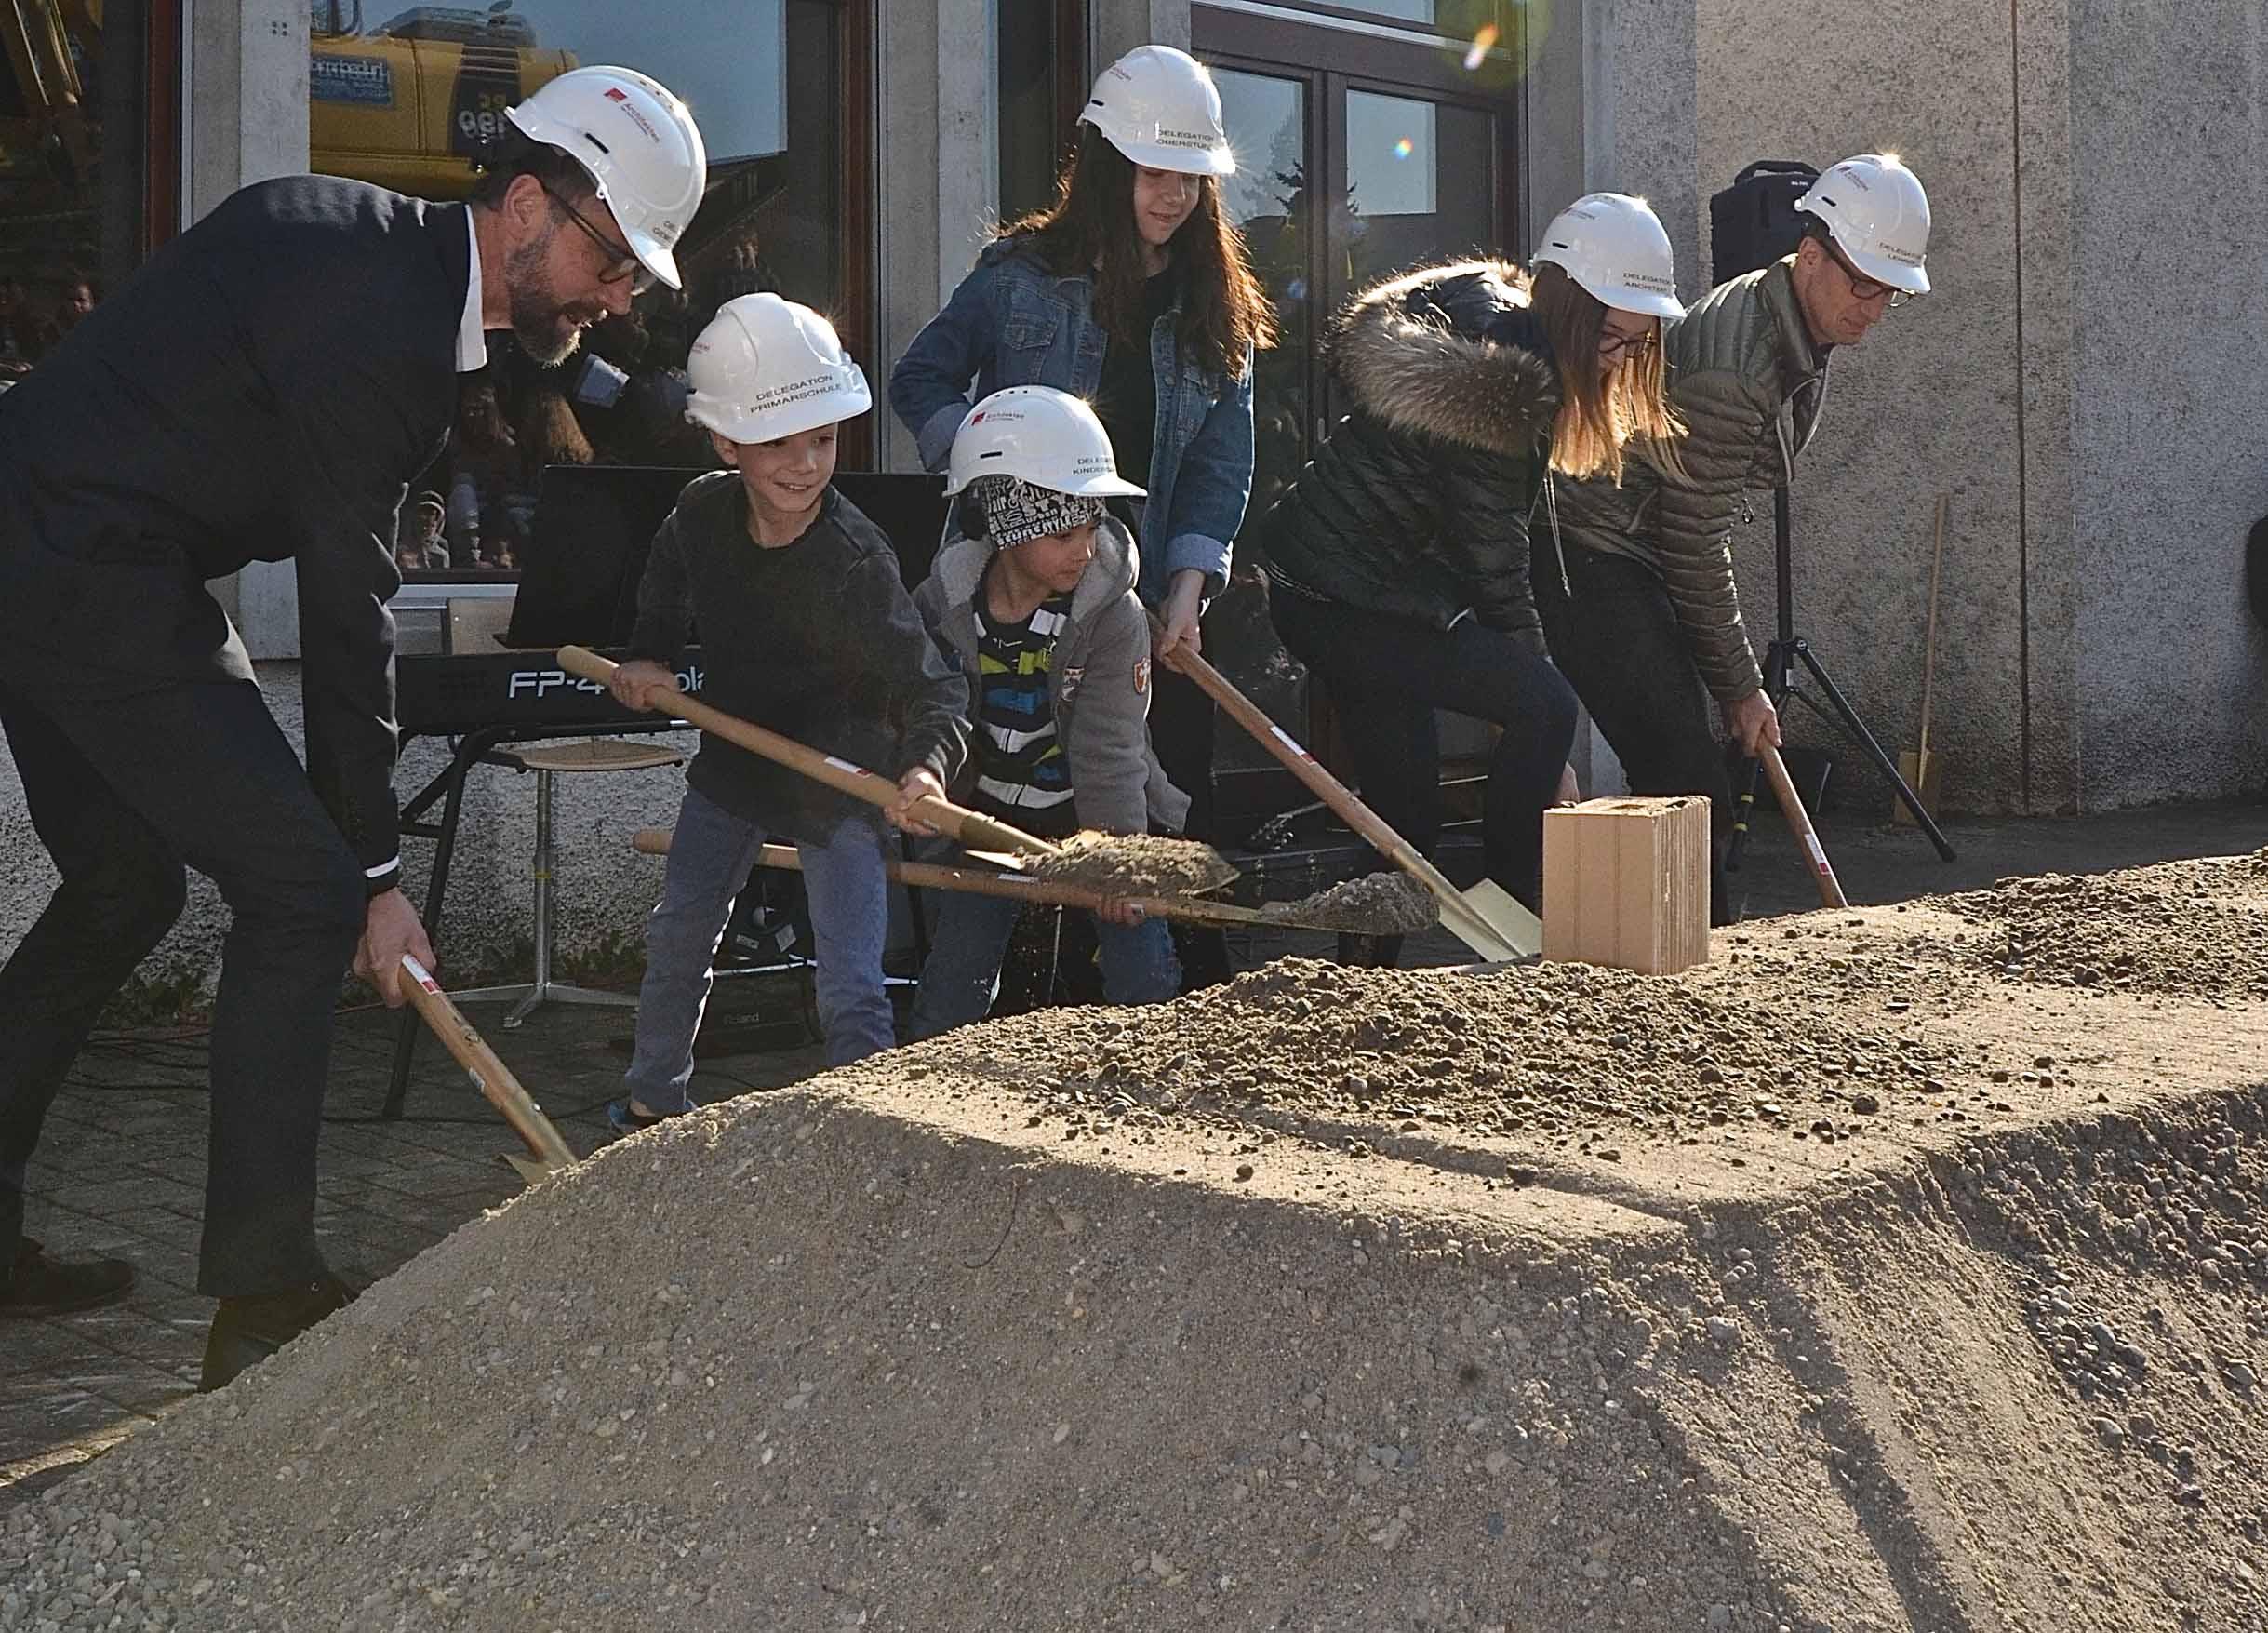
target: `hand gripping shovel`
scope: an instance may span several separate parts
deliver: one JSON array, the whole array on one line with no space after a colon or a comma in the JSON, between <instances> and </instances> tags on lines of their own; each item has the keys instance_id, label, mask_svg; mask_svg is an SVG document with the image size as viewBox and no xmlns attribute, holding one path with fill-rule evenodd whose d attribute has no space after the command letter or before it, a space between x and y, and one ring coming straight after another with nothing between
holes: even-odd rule
<instances>
[{"instance_id":1,"label":"hand gripping shovel","mask_svg":"<svg viewBox=\"0 0 2268 1633\"><path fill-rule=\"evenodd\" d=\"M843 793L882 808L893 806L901 795L896 785L883 777L710 706L688 695L674 694L669 712L716 737L810 777ZM1053 855L1056 845L948 800L929 797L914 808L919 816L971 850L994 853L1007 866L1019 866L1021 857ZM606 687L618 664L578 645L558 649L559 665L567 672Z\"/></svg>"},{"instance_id":2,"label":"hand gripping shovel","mask_svg":"<svg viewBox=\"0 0 2268 1633\"><path fill-rule=\"evenodd\" d=\"M515 1078L416 957L404 954L401 965L408 1001L470 1076L475 1087L498 1109L533 1154L532 1158L511 1156L506 1158L530 1185L572 1168L579 1158Z\"/></svg>"},{"instance_id":3,"label":"hand gripping shovel","mask_svg":"<svg viewBox=\"0 0 2268 1633\"><path fill-rule=\"evenodd\" d=\"M1486 961L1507 961L1541 952L1541 920L1491 880L1487 879L1462 893L1430 863L1199 654L1182 651L1164 661L1196 683L1352 829L1431 893L1438 904L1443 924ZM1163 634L1153 616L1154 637Z\"/></svg>"}]
</instances>

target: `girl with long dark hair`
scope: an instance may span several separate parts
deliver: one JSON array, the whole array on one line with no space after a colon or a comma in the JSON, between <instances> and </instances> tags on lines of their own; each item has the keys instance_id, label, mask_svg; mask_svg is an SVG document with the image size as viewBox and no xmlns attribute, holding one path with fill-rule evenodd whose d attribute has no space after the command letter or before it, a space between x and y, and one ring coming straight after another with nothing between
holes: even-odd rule
<instances>
[{"instance_id":1,"label":"girl with long dark hair","mask_svg":"<svg viewBox=\"0 0 2268 1633\"><path fill-rule=\"evenodd\" d=\"M1275 339L1272 308L1252 273L1243 238L1223 213L1219 178L1234 172L1217 90L1203 65L1171 47L1143 46L1123 57L1098 78L1052 206L1007 224L892 370L888 396L930 470L943 469L954 435L977 400L1012 384L1047 385L1090 401L1108 432L1119 475L1149 493L1138 515L1139 595L1165 629L1154 657L1200 649L1203 604L1223 588L1253 479L1251 355ZM1168 778L1193 800L1187 833L1209 837L1213 712L1209 698L1162 662L1150 673L1152 742ZM1193 985L1226 977L1226 953L1217 935L1181 940Z\"/></svg>"}]
</instances>

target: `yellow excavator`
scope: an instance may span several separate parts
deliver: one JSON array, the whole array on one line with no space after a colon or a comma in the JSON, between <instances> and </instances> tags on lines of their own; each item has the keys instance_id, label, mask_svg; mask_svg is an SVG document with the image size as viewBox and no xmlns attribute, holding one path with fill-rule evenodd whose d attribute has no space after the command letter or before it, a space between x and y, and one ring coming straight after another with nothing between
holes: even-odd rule
<instances>
[{"instance_id":1,"label":"yellow excavator","mask_svg":"<svg viewBox=\"0 0 2268 1633\"><path fill-rule=\"evenodd\" d=\"M460 197L472 187L474 154L501 127L504 110L578 63L569 51L540 48L529 21L501 0L483 10L434 6L413 7L366 33L360 0L321 0L314 5L310 72L312 170L360 179L407 194L439 199Z\"/></svg>"},{"instance_id":2,"label":"yellow excavator","mask_svg":"<svg viewBox=\"0 0 2268 1633\"><path fill-rule=\"evenodd\" d=\"M69 208L91 183L95 141L77 51L94 52L99 46L102 0L0 0L0 190L20 208Z\"/></svg>"},{"instance_id":3,"label":"yellow excavator","mask_svg":"<svg viewBox=\"0 0 2268 1633\"><path fill-rule=\"evenodd\" d=\"M418 5L367 31L360 0L313 0L310 75L311 170L362 179L405 193L441 199L463 196L473 183L472 159L483 141L498 132L505 109L578 63L571 51L540 48L529 20L500 0L485 9ZM80 70L100 60L103 0L0 0L0 189L20 209L75 208L93 183L97 130Z\"/></svg>"}]
</instances>

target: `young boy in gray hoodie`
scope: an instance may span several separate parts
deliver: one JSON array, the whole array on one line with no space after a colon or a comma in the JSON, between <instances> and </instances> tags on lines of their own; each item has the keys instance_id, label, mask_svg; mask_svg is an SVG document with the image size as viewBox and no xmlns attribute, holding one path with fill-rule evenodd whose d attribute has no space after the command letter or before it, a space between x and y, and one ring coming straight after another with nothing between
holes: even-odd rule
<instances>
[{"instance_id":1,"label":"young boy in gray hoodie","mask_svg":"<svg viewBox=\"0 0 2268 1633\"><path fill-rule=\"evenodd\" d=\"M972 749L962 793L967 804L1046 838L1087 829L1129 834L1181 826L1190 802L1167 782L1149 745L1151 646L1147 618L1135 593L1140 560L1130 531L1103 509L1106 497L1142 492L1116 476L1106 431L1086 403L1053 388L1024 385L989 395L967 416L952 449L947 493L959 495L963 536L948 542L914 597L916 609L968 682ZM941 892L939 918L914 1007L914 1036L926 1038L986 1014L1020 904L961 892ZM1105 997L1115 1005L1165 1001L1178 993L1181 975L1167 925L1124 904L1101 912L1097 935Z\"/></svg>"}]
</instances>

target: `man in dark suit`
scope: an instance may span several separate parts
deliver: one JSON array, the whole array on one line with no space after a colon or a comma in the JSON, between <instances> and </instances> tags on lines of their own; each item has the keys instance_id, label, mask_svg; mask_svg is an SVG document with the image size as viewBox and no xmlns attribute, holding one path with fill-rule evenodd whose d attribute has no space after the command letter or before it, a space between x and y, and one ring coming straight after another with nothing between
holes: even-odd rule
<instances>
[{"instance_id":1,"label":"man in dark suit","mask_svg":"<svg viewBox=\"0 0 2268 1633\"><path fill-rule=\"evenodd\" d=\"M232 913L211 1034L212 1124L199 1290L220 1300L206 1354L205 1386L215 1388L352 1296L323 1263L313 1234L316 1149L335 1009L349 963L398 1005L401 955L434 956L399 886L391 598L400 582L392 548L405 486L442 450L463 373L486 363L485 329L507 328L540 361L563 359L587 325L625 309L646 277L678 283L672 248L700 202L706 159L689 113L664 87L629 70L592 68L556 78L521 105L470 206L434 206L342 179L299 177L248 186L169 245L0 404L0 717L34 824L62 882L0 975L0 1314L59 1314L123 1297L132 1266L57 1261L22 1235L26 1169L47 1108L100 1011L181 912L186 865L213 878ZM300 597L306 768L264 703L241 640L205 586L254 560L294 561Z\"/></svg>"}]
</instances>

